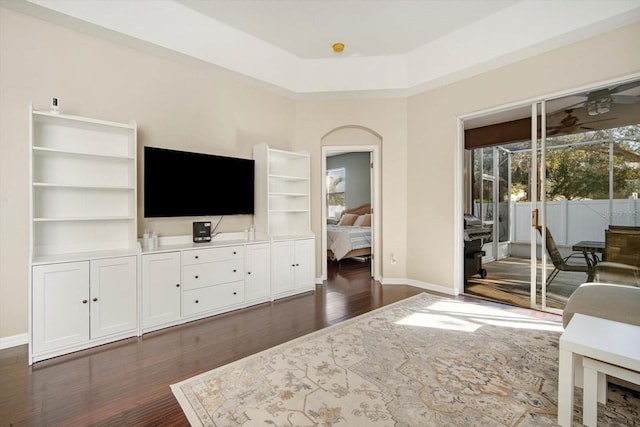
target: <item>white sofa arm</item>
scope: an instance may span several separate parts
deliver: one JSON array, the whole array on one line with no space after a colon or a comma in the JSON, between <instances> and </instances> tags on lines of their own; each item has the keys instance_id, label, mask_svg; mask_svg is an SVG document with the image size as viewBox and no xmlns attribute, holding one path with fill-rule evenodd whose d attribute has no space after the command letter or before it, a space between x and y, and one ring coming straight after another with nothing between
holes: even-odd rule
<instances>
[{"instance_id":1,"label":"white sofa arm","mask_svg":"<svg viewBox=\"0 0 640 427\"><path fill-rule=\"evenodd\" d=\"M575 313L579 313L602 318L636 325L640 325L640 287L603 283L586 283L579 286L569 298L565 307L563 314L563 324L565 328Z\"/></svg>"}]
</instances>

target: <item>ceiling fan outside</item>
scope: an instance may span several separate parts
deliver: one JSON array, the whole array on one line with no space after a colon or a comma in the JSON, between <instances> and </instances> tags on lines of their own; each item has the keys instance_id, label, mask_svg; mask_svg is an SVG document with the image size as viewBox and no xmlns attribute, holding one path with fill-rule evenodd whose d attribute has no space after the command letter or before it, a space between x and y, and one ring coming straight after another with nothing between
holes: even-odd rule
<instances>
[{"instance_id":1,"label":"ceiling fan outside","mask_svg":"<svg viewBox=\"0 0 640 427\"><path fill-rule=\"evenodd\" d=\"M572 109L566 109L567 116L561 120L559 125L551 126L547 126L547 136L554 136L560 134L568 134L576 132L577 129L592 130L598 130L590 127L583 126L589 124L599 122L614 120L617 119L613 117L602 119L588 121L580 123L580 119L572 114L574 110Z\"/></svg>"},{"instance_id":2,"label":"ceiling fan outside","mask_svg":"<svg viewBox=\"0 0 640 427\"><path fill-rule=\"evenodd\" d=\"M586 109L588 114L592 116L608 113L611 108L611 104L631 104L640 103L640 96L618 94L634 88L640 86L640 81L634 81L610 88L605 88L573 95L579 97L585 97L586 99L571 105L564 107L565 112L569 109L583 105Z\"/></svg>"}]
</instances>

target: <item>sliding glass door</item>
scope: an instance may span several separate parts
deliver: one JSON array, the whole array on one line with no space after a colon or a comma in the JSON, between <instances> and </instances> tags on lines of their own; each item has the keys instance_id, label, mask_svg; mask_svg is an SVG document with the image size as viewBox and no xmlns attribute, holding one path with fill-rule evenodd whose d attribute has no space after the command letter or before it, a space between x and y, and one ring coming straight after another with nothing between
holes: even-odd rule
<instances>
[{"instance_id":1,"label":"sliding glass door","mask_svg":"<svg viewBox=\"0 0 640 427\"><path fill-rule=\"evenodd\" d=\"M465 211L479 218L482 226L492 232L483 239L481 247L483 277L474 270L465 269L465 292L504 302L560 313L571 293L582 283L598 279L596 265L604 259L606 231L612 227L632 228L640 226L638 195L640 191L640 81L612 85L470 119L465 121L466 186ZM465 264L469 264L470 255L465 248Z\"/></svg>"},{"instance_id":2,"label":"sliding glass door","mask_svg":"<svg viewBox=\"0 0 640 427\"><path fill-rule=\"evenodd\" d=\"M546 106L546 134L541 166L544 191L544 221L561 255L563 264L579 271L562 271L546 280L546 289L551 290L538 302L545 310L563 309L567 298L583 282L597 280L597 264L603 260L607 230L611 227L640 227L639 208L637 199L640 188L640 91L640 80L598 88L577 94L547 101Z\"/></svg>"}]
</instances>

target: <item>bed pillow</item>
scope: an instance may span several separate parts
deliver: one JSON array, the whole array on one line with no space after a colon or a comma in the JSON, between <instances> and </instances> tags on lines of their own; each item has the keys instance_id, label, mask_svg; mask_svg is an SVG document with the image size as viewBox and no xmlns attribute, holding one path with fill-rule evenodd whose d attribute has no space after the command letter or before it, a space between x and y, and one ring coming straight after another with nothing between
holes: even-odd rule
<instances>
[{"instance_id":1,"label":"bed pillow","mask_svg":"<svg viewBox=\"0 0 640 427\"><path fill-rule=\"evenodd\" d=\"M343 214L338 225L343 226L352 226L357 218L357 215L353 214Z\"/></svg>"},{"instance_id":2,"label":"bed pillow","mask_svg":"<svg viewBox=\"0 0 640 427\"><path fill-rule=\"evenodd\" d=\"M358 227L370 227L371 225L371 214L365 214L358 216L353 225L353 226Z\"/></svg>"}]
</instances>

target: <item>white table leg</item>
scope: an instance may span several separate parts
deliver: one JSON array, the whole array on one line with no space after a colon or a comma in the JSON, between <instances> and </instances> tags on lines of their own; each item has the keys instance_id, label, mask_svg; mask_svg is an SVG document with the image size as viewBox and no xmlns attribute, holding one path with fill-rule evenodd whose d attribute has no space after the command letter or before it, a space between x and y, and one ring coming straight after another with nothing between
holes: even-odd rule
<instances>
[{"instance_id":1,"label":"white table leg","mask_svg":"<svg viewBox=\"0 0 640 427\"><path fill-rule=\"evenodd\" d=\"M573 352L563 349L562 342L560 342L559 359L558 404L558 425L565 427L569 427L572 425L573 417L574 393L574 370L575 358Z\"/></svg>"},{"instance_id":2,"label":"white table leg","mask_svg":"<svg viewBox=\"0 0 640 427\"><path fill-rule=\"evenodd\" d=\"M604 405L608 404L607 403L607 375L599 370L598 373L597 383L598 389L598 402Z\"/></svg>"},{"instance_id":3,"label":"white table leg","mask_svg":"<svg viewBox=\"0 0 640 427\"><path fill-rule=\"evenodd\" d=\"M583 356L574 352L574 386L579 388L583 388Z\"/></svg>"},{"instance_id":4,"label":"white table leg","mask_svg":"<svg viewBox=\"0 0 640 427\"><path fill-rule=\"evenodd\" d=\"M598 380L600 376L598 371L594 369L585 362L583 369L583 377L584 381L583 392L583 424L588 427L597 427L597 419L598 397L599 393Z\"/></svg>"}]
</instances>

